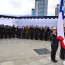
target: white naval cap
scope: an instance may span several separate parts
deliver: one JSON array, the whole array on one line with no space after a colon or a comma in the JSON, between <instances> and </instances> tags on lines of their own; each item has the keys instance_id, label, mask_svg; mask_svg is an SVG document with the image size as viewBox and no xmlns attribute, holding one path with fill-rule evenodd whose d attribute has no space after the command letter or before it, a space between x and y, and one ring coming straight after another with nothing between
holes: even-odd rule
<instances>
[{"instance_id":1,"label":"white naval cap","mask_svg":"<svg viewBox=\"0 0 65 65\"><path fill-rule=\"evenodd\" d=\"M57 29L56 27L53 27L52 30Z\"/></svg>"}]
</instances>

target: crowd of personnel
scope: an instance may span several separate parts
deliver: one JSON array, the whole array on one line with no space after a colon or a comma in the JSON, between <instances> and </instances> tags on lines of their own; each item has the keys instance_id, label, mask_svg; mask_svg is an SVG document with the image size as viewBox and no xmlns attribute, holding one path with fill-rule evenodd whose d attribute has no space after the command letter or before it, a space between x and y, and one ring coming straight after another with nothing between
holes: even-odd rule
<instances>
[{"instance_id":1,"label":"crowd of personnel","mask_svg":"<svg viewBox=\"0 0 65 65\"><path fill-rule=\"evenodd\" d=\"M51 40L50 36L51 36L52 31L49 27L45 26L47 27L41 27L30 25L32 26L25 26L21 27L19 26L15 27L15 25L11 26L7 25L0 25L0 39L7 38L13 38L26 39L32 39L39 40L43 40L48 41L46 40Z\"/></svg>"}]
</instances>

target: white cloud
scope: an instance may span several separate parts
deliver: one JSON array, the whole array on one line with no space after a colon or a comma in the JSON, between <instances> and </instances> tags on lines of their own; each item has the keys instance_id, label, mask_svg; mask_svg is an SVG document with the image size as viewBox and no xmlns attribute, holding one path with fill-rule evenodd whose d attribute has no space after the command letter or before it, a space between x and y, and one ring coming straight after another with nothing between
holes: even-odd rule
<instances>
[{"instance_id":1,"label":"white cloud","mask_svg":"<svg viewBox=\"0 0 65 65\"><path fill-rule=\"evenodd\" d=\"M35 8L35 0L0 0L0 14L11 15L31 15L31 9L34 8ZM56 7L57 3L59 3L60 0L49 0L48 13L48 15L54 15L54 8Z\"/></svg>"}]
</instances>

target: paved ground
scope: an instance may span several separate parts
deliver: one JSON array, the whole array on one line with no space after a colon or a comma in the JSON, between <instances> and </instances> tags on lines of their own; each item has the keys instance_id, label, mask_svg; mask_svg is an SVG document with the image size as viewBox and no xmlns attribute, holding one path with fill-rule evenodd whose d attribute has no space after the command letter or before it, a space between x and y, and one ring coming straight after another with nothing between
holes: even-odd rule
<instances>
[{"instance_id":1,"label":"paved ground","mask_svg":"<svg viewBox=\"0 0 65 65\"><path fill-rule=\"evenodd\" d=\"M59 51L58 49L57 56L58 63L55 63L51 62L50 58L50 54L44 55L39 55L32 49L46 48L50 50L50 41L45 42L47 41L33 40L28 40L24 39L26 40L18 39L0 39L0 65L63 65L63 61L59 58Z\"/></svg>"}]
</instances>

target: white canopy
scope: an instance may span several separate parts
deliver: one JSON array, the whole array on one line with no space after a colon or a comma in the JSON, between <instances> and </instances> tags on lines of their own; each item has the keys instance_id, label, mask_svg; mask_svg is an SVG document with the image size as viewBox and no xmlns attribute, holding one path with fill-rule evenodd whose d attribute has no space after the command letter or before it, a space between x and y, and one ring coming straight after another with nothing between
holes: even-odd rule
<instances>
[{"instance_id":1,"label":"white canopy","mask_svg":"<svg viewBox=\"0 0 65 65\"><path fill-rule=\"evenodd\" d=\"M38 26L43 26L44 28L45 26L49 26L49 27L56 27L57 26L57 19L14 19L14 18L12 19L11 18L0 18L0 24L4 24L4 25L11 25L12 26L12 25L15 25L15 26L27 26L28 25L29 26L33 25L34 26L38 25ZM65 23L65 22L64 22ZM65 24L64 24L65 25Z\"/></svg>"}]
</instances>

